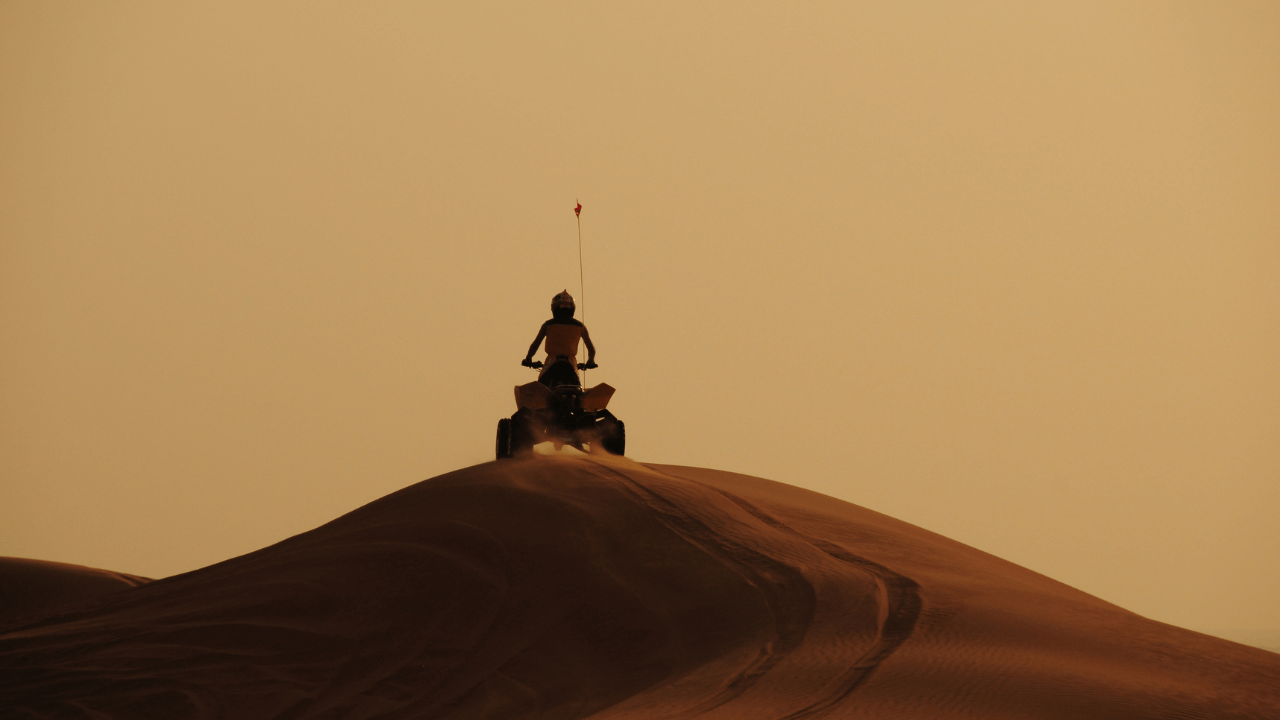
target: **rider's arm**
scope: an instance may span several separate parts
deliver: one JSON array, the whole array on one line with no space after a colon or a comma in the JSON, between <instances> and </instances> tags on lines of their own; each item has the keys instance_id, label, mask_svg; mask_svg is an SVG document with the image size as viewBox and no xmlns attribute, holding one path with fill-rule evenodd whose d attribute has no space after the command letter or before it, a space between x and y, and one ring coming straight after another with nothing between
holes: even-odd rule
<instances>
[{"instance_id":1,"label":"rider's arm","mask_svg":"<svg viewBox=\"0 0 1280 720\"><path fill-rule=\"evenodd\" d=\"M546 336L546 322L541 327L526 356L525 361L531 361L539 346Z\"/></svg>"},{"instance_id":2,"label":"rider's arm","mask_svg":"<svg viewBox=\"0 0 1280 720\"><path fill-rule=\"evenodd\" d=\"M582 331L582 339L588 351L587 364L593 364L596 351L588 332L584 324Z\"/></svg>"}]
</instances>

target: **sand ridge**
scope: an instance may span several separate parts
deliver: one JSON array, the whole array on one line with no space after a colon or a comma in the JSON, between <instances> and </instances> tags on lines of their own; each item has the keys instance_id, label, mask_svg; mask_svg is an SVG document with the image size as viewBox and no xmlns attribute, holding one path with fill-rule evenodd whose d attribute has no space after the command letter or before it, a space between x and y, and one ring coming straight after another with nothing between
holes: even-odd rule
<instances>
[{"instance_id":1,"label":"sand ridge","mask_svg":"<svg viewBox=\"0 0 1280 720\"><path fill-rule=\"evenodd\" d=\"M857 506L772 481L704 469L639 464L622 458L554 456L477 465L407 487L313 530L239 558L118 593L88 598L0 631L0 705L25 718L599 718L1015 718L1280 718L1280 656L1150 621L1008 562Z\"/></svg>"},{"instance_id":2,"label":"sand ridge","mask_svg":"<svg viewBox=\"0 0 1280 720\"><path fill-rule=\"evenodd\" d=\"M151 582L149 578L66 563L0 556L0 628L49 613L61 606L121 591Z\"/></svg>"}]
</instances>

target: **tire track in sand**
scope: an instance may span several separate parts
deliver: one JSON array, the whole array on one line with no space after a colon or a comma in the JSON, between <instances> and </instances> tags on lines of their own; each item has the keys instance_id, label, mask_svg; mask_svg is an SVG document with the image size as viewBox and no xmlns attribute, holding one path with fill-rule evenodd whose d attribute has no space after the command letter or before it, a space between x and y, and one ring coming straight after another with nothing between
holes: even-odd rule
<instances>
[{"instance_id":1,"label":"tire track in sand","mask_svg":"<svg viewBox=\"0 0 1280 720\"><path fill-rule=\"evenodd\" d=\"M802 720L820 717L848 697L872 675L877 668L911 636L922 609L919 585L913 580L869 559L859 556L834 543L804 534L787 525L744 498L691 478L668 474L647 465L649 470L663 476L696 484L721 495L762 523L778 531L810 545L835 559L855 567L873 577L877 585L880 610L876 635L872 645L847 670L836 685L836 690L800 709L783 716L777 720ZM716 697L721 705L742 693L738 692L731 697Z\"/></svg>"},{"instance_id":2,"label":"tire track in sand","mask_svg":"<svg viewBox=\"0 0 1280 720\"><path fill-rule=\"evenodd\" d=\"M642 504L661 516L673 530L710 553L753 571L757 576L754 583L775 620L774 639L763 646L754 660L730 680L721 691L693 709L693 714L700 714L729 702L746 692L788 655L800 647L814 615L817 594L800 569L730 540L688 513L677 504L631 476L598 461L593 461L594 465L614 478ZM687 483L684 479L652 471L664 477Z\"/></svg>"},{"instance_id":3,"label":"tire track in sand","mask_svg":"<svg viewBox=\"0 0 1280 720\"><path fill-rule=\"evenodd\" d=\"M853 665L841 681L837 691L778 720L796 720L819 717L851 694L872 675L875 669L911 636L922 607L918 583L875 562L852 553L833 543L803 534L778 520L748 501L731 493L704 485L717 492L741 507L758 520L782 532L793 535L836 559L859 568L874 577L879 589L880 611L879 626L874 643Z\"/></svg>"}]
</instances>

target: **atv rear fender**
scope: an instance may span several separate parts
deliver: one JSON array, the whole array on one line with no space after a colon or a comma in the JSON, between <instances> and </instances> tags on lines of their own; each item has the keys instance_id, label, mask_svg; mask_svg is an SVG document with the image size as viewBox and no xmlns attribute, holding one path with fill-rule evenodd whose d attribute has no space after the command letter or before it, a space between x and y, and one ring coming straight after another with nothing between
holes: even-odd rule
<instances>
[{"instance_id":1,"label":"atv rear fender","mask_svg":"<svg viewBox=\"0 0 1280 720\"><path fill-rule=\"evenodd\" d=\"M515 398L518 409L538 410L550 407L555 397L554 392L541 383L536 381L515 387ZM581 409L588 412L597 412L605 409L616 390L607 384L602 383L585 391L581 397Z\"/></svg>"}]
</instances>

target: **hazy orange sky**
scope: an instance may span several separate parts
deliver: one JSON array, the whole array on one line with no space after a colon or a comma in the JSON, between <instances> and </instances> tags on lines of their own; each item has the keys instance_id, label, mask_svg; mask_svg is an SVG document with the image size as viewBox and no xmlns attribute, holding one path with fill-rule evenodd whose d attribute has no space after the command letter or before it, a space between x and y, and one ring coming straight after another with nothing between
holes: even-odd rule
<instances>
[{"instance_id":1,"label":"hazy orange sky","mask_svg":"<svg viewBox=\"0 0 1280 720\"><path fill-rule=\"evenodd\" d=\"M632 458L745 472L829 493L976 546L1150 617L1196 629L1280 629L1280 6L1270 3L1070 3L1054 9L1019 3L673 3L609 9L596 4L362 3L5 3L0 15L0 554L63 561L158 577L193 569L300 533L411 482L491 458L495 421L514 410L511 387L533 377L517 365L559 289L579 294L574 200L584 203L585 311L602 367L589 378L619 388L611 407L627 424Z\"/></svg>"}]
</instances>

